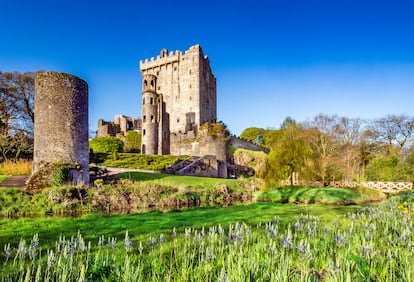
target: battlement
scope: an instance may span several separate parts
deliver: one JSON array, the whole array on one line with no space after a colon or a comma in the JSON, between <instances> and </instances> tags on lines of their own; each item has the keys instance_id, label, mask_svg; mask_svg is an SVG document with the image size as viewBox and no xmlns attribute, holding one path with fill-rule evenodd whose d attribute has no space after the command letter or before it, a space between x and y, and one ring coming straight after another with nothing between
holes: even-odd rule
<instances>
[{"instance_id":1,"label":"battlement","mask_svg":"<svg viewBox=\"0 0 414 282\"><path fill-rule=\"evenodd\" d=\"M161 54L156 57L157 58L151 57L150 59L140 60L140 70L142 71L144 70L153 68L157 66L169 64L179 61L182 55L182 52L178 50L169 52L169 55L167 49L161 49Z\"/></svg>"}]
</instances>

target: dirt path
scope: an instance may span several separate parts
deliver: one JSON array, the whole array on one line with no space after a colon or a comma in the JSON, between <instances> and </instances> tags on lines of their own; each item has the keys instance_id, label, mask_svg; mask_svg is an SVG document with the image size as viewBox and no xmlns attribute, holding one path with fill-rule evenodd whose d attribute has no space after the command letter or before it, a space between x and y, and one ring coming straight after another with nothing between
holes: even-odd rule
<instances>
[{"instance_id":1,"label":"dirt path","mask_svg":"<svg viewBox=\"0 0 414 282\"><path fill-rule=\"evenodd\" d=\"M10 188L25 187L27 181L29 177L28 175L15 175L17 176L12 176L8 178L1 183L0 184L0 188Z\"/></svg>"}]
</instances>

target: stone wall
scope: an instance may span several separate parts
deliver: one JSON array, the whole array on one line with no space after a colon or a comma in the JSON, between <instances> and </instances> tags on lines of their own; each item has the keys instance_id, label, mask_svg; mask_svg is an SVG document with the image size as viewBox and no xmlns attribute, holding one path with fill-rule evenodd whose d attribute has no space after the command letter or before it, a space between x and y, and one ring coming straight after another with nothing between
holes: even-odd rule
<instances>
[{"instance_id":1,"label":"stone wall","mask_svg":"<svg viewBox=\"0 0 414 282\"><path fill-rule=\"evenodd\" d=\"M178 134L172 133L170 137L171 143L171 155L179 155L202 156L211 155L215 156L219 160L225 162L227 157L227 139L223 136L212 136L208 128L197 131L189 131L185 133Z\"/></svg>"},{"instance_id":2,"label":"stone wall","mask_svg":"<svg viewBox=\"0 0 414 282\"><path fill-rule=\"evenodd\" d=\"M35 77L35 101L34 112L35 116L34 125L34 147L33 174L45 163L61 163L76 164L80 166L79 175L73 174L73 182L76 184L89 184L89 178L88 119L88 86L86 82L76 77L69 74L56 72L38 72Z\"/></svg>"}]
</instances>

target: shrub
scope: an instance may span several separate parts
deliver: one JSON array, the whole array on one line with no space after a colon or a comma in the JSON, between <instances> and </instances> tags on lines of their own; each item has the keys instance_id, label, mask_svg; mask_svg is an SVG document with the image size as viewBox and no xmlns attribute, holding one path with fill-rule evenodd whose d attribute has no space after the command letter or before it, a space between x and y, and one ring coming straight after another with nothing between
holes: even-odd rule
<instances>
[{"instance_id":1,"label":"shrub","mask_svg":"<svg viewBox=\"0 0 414 282\"><path fill-rule=\"evenodd\" d=\"M108 136L106 137L100 137L90 140L89 144L89 148L91 149L93 153L100 153L113 154L113 152L122 152L124 144L123 141L115 137Z\"/></svg>"},{"instance_id":2,"label":"shrub","mask_svg":"<svg viewBox=\"0 0 414 282\"><path fill-rule=\"evenodd\" d=\"M135 131L131 130L127 132L125 138L125 142L124 151L128 153L140 153L141 149L141 142L142 138L141 134Z\"/></svg>"}]
</instances>

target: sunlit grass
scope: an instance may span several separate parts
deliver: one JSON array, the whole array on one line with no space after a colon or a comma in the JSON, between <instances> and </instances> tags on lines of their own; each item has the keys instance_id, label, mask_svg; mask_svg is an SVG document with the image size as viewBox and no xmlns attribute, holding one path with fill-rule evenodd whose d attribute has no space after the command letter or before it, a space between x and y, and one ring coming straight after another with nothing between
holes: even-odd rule
<instances>
[{"instance_id":1,"label":"sunlit grass","mask_svg":"<svg viewBox=\"0 0 414 282\"><path fill-rule=\"evenodd\" d=\"M13 162L15 161L7 161L0 163L0 175L27 175L31 174L32 165L31 161L20 160L20 161Z\"/></svg>"}]
</instances>

